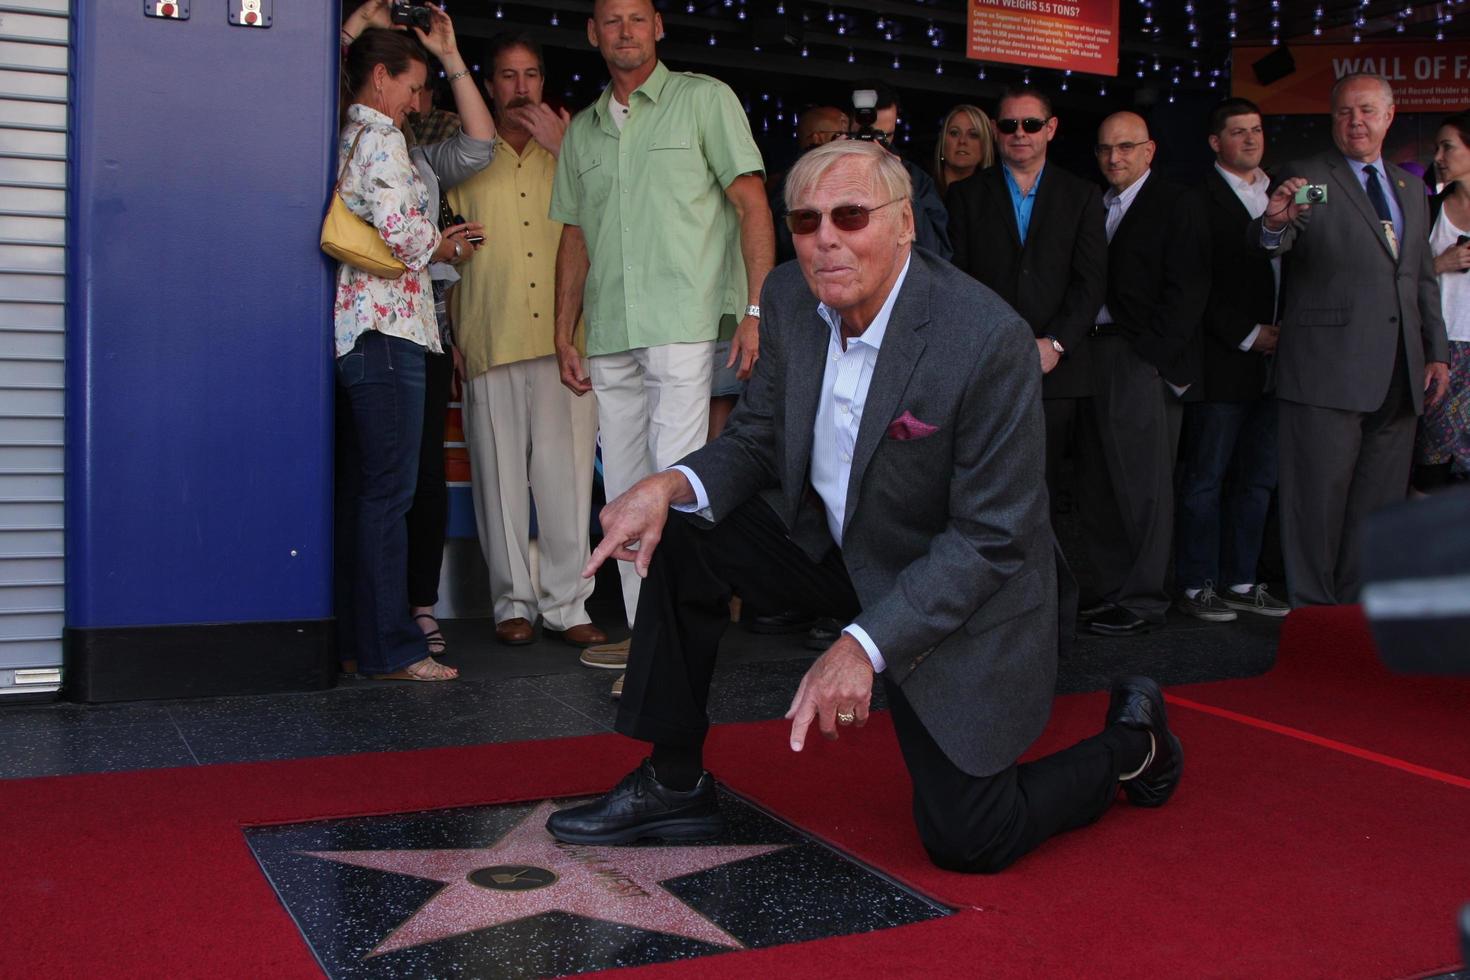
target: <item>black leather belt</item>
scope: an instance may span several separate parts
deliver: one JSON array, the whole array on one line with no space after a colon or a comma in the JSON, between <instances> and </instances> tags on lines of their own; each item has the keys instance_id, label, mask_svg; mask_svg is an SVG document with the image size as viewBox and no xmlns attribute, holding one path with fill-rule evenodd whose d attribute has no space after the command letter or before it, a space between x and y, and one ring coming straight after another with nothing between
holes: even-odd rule
<instances>
[{"instance_id":1,"label":"black leather belt","mask_svg":"<svg viewBox=\"0 0 1470 980\"><path fill-rule=\"evenodd\" d=\"M1121 335L1121 329L1116 323L1094 324L1089 331L1089 337L1100 337L1117 336Z\"/></svg>"}]
</instances>

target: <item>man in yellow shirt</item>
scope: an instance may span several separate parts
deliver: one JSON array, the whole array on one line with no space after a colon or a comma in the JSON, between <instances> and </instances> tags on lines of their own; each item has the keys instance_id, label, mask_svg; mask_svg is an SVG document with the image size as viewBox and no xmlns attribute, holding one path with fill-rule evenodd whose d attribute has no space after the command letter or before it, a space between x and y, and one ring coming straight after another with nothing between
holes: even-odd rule
<instances>
[{"instance_id":1,"label":"man in yellow shirt","mask_svg":"<svg viewBox=\"0 0 1470 980\"><path fill-rule=\"evenodd\" d=\"M543 64L539 45L528 36L501 35L491 41L488 85L497 122L496 150L490 166L450 192L454 211L484 224L487 242L479 263L466 263L456 291L454 317L457 347L464 359L464 425L471 461L478 533L490 574L497 639L512 646L532 642L538 613L544 620L544 631L582 648L607 642L607 636L590 622L585 606L594 582L579 575L589 555L589 525L597 418L595 397L577 397L562 386L553 344L555 260L562 224L547 218L558 154L568 117L542 104ZM538 518L539 591L531 575L529 482Z\"/></svg>"}]
</instances>

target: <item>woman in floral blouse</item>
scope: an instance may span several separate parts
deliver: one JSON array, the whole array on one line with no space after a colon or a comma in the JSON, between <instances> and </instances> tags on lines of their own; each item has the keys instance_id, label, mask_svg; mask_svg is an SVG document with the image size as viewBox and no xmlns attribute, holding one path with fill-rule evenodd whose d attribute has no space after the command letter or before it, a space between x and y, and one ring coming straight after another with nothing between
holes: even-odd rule
<instances>
[{"instance_id":1,"label":"woman in floral blouse","mask_svg":"<svg viewBox=\"0 0 1470 980\"><path fill-rule=\"evenodd\" d=\"M427 189L412 165L400 126L427 79L427 52L408 33L374 28L354 38L344 57L346 118L339 147L346 168L338 190L348 208L376 228L406 270L397 279L385 279L344 264L339 268L334 313L338 384L352 422L339 427L340 449L337 546L343 582L338 595L340 657L373 678L430 681L453 680L458 672L429 657L425 636L410 617L406 585L407 539L405 516L414 495L423 418L426 351L442 351L427 266L431 263L461 261L474 252L466 234L479 234L479 225L456 225L440 234L429 206ZM430 36L414 29L421 40L430 44ZM475 84L464 74L458 84Z\"/></svg>"}]
</instances>

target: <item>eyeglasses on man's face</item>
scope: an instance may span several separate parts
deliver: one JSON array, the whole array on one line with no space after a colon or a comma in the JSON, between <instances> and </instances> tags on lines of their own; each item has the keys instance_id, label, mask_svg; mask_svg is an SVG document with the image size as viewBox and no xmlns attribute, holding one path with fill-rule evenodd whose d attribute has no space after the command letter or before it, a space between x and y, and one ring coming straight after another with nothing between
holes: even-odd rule
<instances>
[{"instance_id":1,"label":"eyeglasses on man's face","mask_svg":"<svg viewBox=\"0 0 1470 980\"><path fill-rule=\"evenodd\" d=\"M1034 117L1028 117L1023 119L1009 118L998 119L995 126L1002 134L1009 135L1014 134L1019 128L1028 134L1034 134L1039 132L1045 127L1047 120L1042 118Z\"/></svg>"},{"instance_id":2,"label":"eyeglasses on man's face","mask_svg":"<svg viewBox=\"0 0 1470 980\"><path fill-rule=\"evenodd\" d=\"M1131 155L1134 151L1152 141L1147 140L1140 142L1122 142L1114 144L1097 144L1094 149L1098 157L1105 157L1115 150L1124 156Z\"/></svg>"},{"instance_id":3,"label":"eyeglasses on man's face","mask_svg":"<svg viewBox=\"0 0 1470 980\"><path fill-rule=\"evenodd\" d=\"M832 222L839 230L851 232L862 230L869 224L870 214L902 199L894 199L880 205L870 208L859 205L840 205L831 209L829 213ZM813 209L795 209L787 212L785 218L787 226L793 235L808 235L816 232L821 224L823 212Z\"/></svg>"}]
</instances>

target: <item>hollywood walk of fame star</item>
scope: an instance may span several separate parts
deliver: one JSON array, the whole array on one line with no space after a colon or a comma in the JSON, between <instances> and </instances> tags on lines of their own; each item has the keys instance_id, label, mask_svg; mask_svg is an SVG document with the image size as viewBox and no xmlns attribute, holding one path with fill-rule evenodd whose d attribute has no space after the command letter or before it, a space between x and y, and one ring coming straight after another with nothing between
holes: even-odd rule
<instances>
[{"instance_id":1,"label":"hollywood walk of fame star","mask_svg":"<svg viewBox=\"0 0 1470 980\"><path fill-rule=\"evenodd\" d=\"M663 881L778 850L790 845L758 845L630 847L568 845L553 840L543 827L554 808L549 801L539 805L494 844L484 848L299 852L319 859L442 882L445 886L374 948L371 957L554 911L680 936L730 948L743 948L743 944L659 885Z\"/></svg>"}]
</instances>

